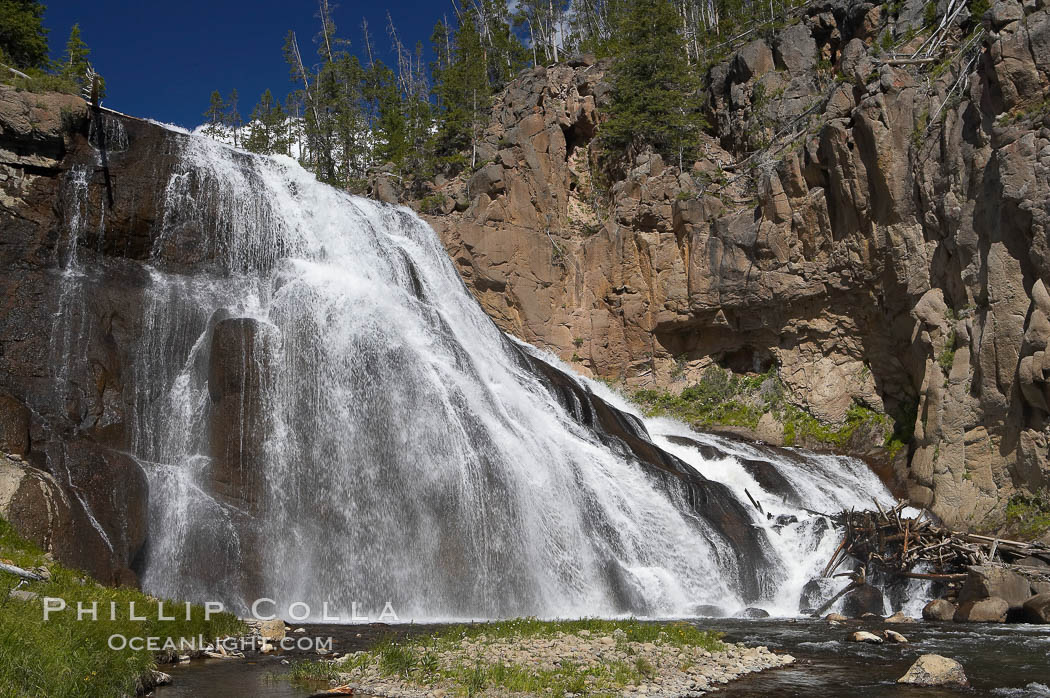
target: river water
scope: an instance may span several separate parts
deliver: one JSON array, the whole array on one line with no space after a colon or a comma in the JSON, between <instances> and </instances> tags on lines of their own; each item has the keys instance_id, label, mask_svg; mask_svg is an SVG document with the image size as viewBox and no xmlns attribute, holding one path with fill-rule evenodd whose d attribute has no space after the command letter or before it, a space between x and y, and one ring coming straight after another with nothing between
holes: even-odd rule
<instances>
[{"instance_id":1,"label":"river water","mask_svg":"<svg viewBox=\"0 0 1050 698\"><path fill-rule=\"evenodd\" d=\"M762 672L721 688L719 695L747 698L771 696L801 696L817 698L906 696L912 698L971 696L1050 697L1050 627L1031 625L965 625L946 623L923 623L888 626L874 623L854 623L834 627L817 620L719 620L703 620L702 627L725 632L727 641L766 646L775 651L793 654L798 660L793 666ZM199 660L170 670L174 683L157 691L158 698L208 698L235 695L251 695L266 698L303 698L324 686L299 686L281 677L290 668L277 657L267 657L254 661ZM969 690L904 687L895 684L920 654L937 653L961 661L973 687ZM350 652L366 647L390 632L413 634L432 631L436 626L388 626L384 628L351 626L309 626L309 636L333 635L336 651ZM908 645L870 645L846 642L845 637L856 629L878 630L890 626L911 640Z\"/></svg>"}]
</instances>

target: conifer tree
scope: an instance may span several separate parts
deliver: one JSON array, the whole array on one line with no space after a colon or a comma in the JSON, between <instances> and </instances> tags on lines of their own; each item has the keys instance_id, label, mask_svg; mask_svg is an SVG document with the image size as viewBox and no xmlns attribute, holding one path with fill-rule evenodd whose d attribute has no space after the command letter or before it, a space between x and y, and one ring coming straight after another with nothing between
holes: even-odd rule
<instances>
[{"instance_id":1,"label":"conifer tree","mask_svg":"<svg viewBox=\"0 0 1050 698\"><path fill-rule=\"evenodd\" d=\"M219 136L223 130L223 123L225 118L226 106L219 92L216 90L211 93L209 108L203 115L206 119L206 124L203 130L205 134L213 138Z\"/></svg>"},{"instance_id":2,"label":"conifer tree","mask_svg":"<svg viewBox=\"0 0 1050 698\"><path fill-rule=\"evenodd\" d=\"M239 98L237 89L233 89L224 104L224 125L232 131L234 144L235 148L239 146L240 128L242 124L242 118L239 112L238 105Z\"/></svg>"},{"instance_id":3,"label":"conifer tree","mask_svg":"<svg viewBox=\"0 0 1050 698\"><path fill-rule=\"evenodd\" d=\"M378 163L392 163L399 168L404 165L409 148L406 118L402 110L401 96L394 72L380 61L376 61L369 72L367 80L367 94L376 104L376 118L373 129L376 142L375 155Z\"/></svg>"},{"instance_id":4,"label":"conifer tree","mask_svg":"<svg viewBox=\"0 0 1050 698\"><path fill-rule=\"evenodd\" d=\"M686 57L680 18L671 0L633 0L618 23L615 40L615 60L612 70L613 97L608 121L602 126L602 139L609 155L625 154L630 159L648 145L661 154L682 163L696 144L699 129L702 123L695 94L697 83Z\"/></svg>"},{"instance_id":5,"label":"conifer tree","mask_svg":"<svg viewBox=\"0 0 1050 698\"><path fill-rule=\"evenodd\" d=\"M61 75L73 82L79 87L84 88L89 67L88 58L90 51L81 38L79 24L74 24L67 42L64 59L62 64Z\"/></svg>"},{"instance_id":6,"label":"conifer tree","mask_svg":"<svg viewBox=\"0 0 1050 698\"><path fill-rule=\"evenodd\" d=\"M44 68L49 65L47 35L48 31L43 25L44 5L34 0L0 0L0 61L11 64L17 68Z\"/></svg>"},{"instance_id":7,"label":"conifer tree","mask_svg":"<svg viewBox=\"0 0 1050 698\"><path fill-rule=\"evenodd\" d=\"M286 151L285 120L285 115L279 103L274 98L271 92L268 88L260 98L250 117L250 133L244 141L244 148L252 152L270 154Z\"/></svg>"},{"instance_id":8,"label":"conifer tree","mask_svg":"<svg viewBox=\"0 0 1050 698\"><path fill-rule=\"evenodd\" d=\"M447 25L441 22L437 25L432 39L438 59L433 65L434 91L440 115L435 138L435 153L447 169L454 170L464 165L460 153L467 150L471 152L469 163L473 167L476 163L476 149L483 113L487 111L491 94L491 87L486 74L486 62L480 36L470 13L465 12L454 34L454 39L450 40Z\"/></svg>"}]
</instances>

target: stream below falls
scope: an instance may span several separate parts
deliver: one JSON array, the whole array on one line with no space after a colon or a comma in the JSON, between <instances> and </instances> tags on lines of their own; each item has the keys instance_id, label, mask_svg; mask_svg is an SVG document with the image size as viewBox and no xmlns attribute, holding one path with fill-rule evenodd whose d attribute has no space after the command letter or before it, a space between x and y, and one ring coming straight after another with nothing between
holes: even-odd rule
<instances>
[{"instance_id":1,"label":"stream below falls","mask_svg":"<svg viewBox=\"0 0 1050 698\"><path fill-rule=\"evenodd\" d=\"M970 625L930 623L887 626L881 623L855 623L833 627L819 620L741 620L719 619L702 621L703 627L725 632L726 640L792 654L799 660L793 666L759 673L723 687L718 695L735 697L796 696L819 698L904 696L911 698L974 696L1050 697L1050 630L1041 625ZM175 682L156 691L157 698L216 698L234 695L251 695L263 698L303 698L322 687L297 686L281 677L288 669L277 656L246 660L197 660L168 670ZM973 687L969 690L900 687L895 683L921 653L940 654L961 661ZM309 636L332 635L335 649L347 653L366 648L389 632L415 634L432 631L436 625L377 628L356 626L307 626ZM869 645L845 642L846 635L859 628L872 630L892 627L910 639L909 645Z\"/></svg>"}]
</instances>

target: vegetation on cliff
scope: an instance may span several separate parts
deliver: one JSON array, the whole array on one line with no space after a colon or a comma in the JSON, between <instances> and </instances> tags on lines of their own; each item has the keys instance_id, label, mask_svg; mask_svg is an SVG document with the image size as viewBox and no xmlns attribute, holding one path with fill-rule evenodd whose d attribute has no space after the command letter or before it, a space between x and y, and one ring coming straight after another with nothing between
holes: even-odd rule
<instances>
[{"instance_id":1,"label":"vegetation on cliff","mask_svg":"<svg viewBox=\"0 0 1050 698\"><path fill-rule=\"evenodd\" d=\"M48 56L48 30L43 24L45 6L34 0L0 0L0 81L28 91L37 92L55 91L78 95L85 87L92 71L88 59L90 50L82 38L79 24L74 24L68 38L62 60L53 62ZM101 88L104 95L104 80Z\"/></svg>"},{"instance_id":2,"label":"vegetation on cliff","mask_svg":"<svg viewBox=\"0 0 1050 698\"><path fill-rule=\"evenodd\" d=\"M785 389L774 367L762 374L737 374L714 364L706 369L700 380L676 394L665 390L646 389L634 391L630 397L651 416L669 416L698 428L722 426L741 427L754 430L764 414L770 414L782 428L784 445L824 446L836 449L847 449L856 433L862 429L886 434L882 444L892 458L905 443L900 434L893 433L893 419L857 403L850 407L842 424L825 424L805 410L788 402Z\"/></svg>"},{"instance_id":3,"label":"vegetation on cliff","mask_svg":"<svg viewBox=\"0 0 1050 698\"><path fill-rule=\"evenodd\" d=\"M699 144L703 123L698 88L710 65L732 48L735 31L783 25L784 13L802 3L795 0L758 4L745 0L631 0L573 3L567 0L509 3L504 0L481 0L456 9L453 21L438 21L429 39L431 62L426 60L422 41L403 40L391 19L386 28L397 63L389 67L378 58L366 22L356 45L338 32L327 0L320 0L315 53L308 50L293 31L288 33L283 50L294 86L282 104L267 89L248 121L250 134L265 133L262 137L242 139L243 120L235 89L224 99L217 90L205 115L209 132L228 134L229 140L256 152L294 154L324 182L356 190L364 189L368 176L380 168L388 168L418 186L440 174L447 176L482 166L477 150L496 95L525 68L553 63L586 52L612 61L612 98L602 136L606 167L613 169L647 147L682 163Z\"/></svg>"},{"instance_id":4,"label":"vegetation on cliff","mask_svg":"<svg viewBox=\"0 0 1050 698\"><path fill-rule=\"evenodd\" d=\"M25 582L13 574L0 570L0 695L58 698L110 697L135 694L137 680L156 666L156 652L148 649L110 649L110 638L155 638L159 649L169 640L195 639L201 636L207 641L247 630L231 613L213 613L207 621L203 606L190 606L188 620L186 604L165 600L162 614L174 620L159 620L161 601L133 589L103 587L78 572L54 563L34 546L19 536L7 522L0 518L0 560L24 569L40 571L46 580ZM63 599L66 609L50 613L45 620L43 598ZM78 603L89 613L78 620ZM91 608L97 609L97 621L90 617ZM132 613L145 620L132 620ZM24 592L37 595L30 599Z\"/></svg>"}]
</instances>

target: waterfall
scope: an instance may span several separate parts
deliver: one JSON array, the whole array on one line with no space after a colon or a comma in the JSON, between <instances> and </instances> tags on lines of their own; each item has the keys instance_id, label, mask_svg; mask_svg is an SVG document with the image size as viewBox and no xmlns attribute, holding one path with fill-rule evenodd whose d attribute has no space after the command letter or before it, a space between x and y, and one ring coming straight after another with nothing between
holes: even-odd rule
<instances>
[{"instance_id":1,"label":"waterfall","mask_svg":"<svg viewBox=\"0 0 1050 698\"><path fill-rule=\"evenodd\" d=\"M152 595L221 602L243 612L256 597L275 599L278 610L302 601L316 620L324 603L345 619L354 606L376 614L388 601L402 620L539 616L692 615L702 603L734 612L755 605L779 615L797 615L799 590L819 571L838 542L821 517L805 513L893 500L867 467L853 459L771 450L689 431L672 422L641 419L622 398L598 384L573 377L557 360L501 334L466 289L434 232L410 211L352 196L322 184L289 158L252 156L198 136L172 134L180 149L180 164L169 178L154 230L140 340L132 373L131 449L150 479L149 541L140 581ZM747 502L745 488L772 512L793 517L768 519Z\"/></svg>"}]
</instances>

